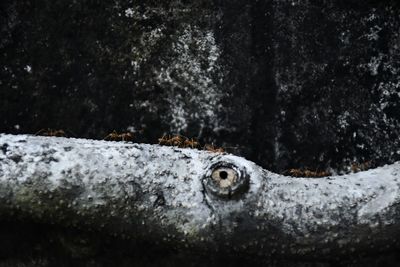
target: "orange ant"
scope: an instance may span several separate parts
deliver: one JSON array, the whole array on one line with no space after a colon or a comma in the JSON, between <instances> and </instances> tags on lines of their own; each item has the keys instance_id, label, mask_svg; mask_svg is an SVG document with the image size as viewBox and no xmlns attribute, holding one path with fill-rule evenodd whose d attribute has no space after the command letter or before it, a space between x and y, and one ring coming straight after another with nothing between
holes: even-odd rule
<instances>
[{"instance_id":1,"label":"orange ant","mask_svg":"<svg viewBox=\"0 0 400 267\"><path fill-rule=\"evenodd\" d=\"M297 177L302 177L303 175L303 171L299 169L290 169L288 172L290 176Z\"/></svg>"},{"instance_id":2,"label":"orange ant","mask_svg":"<svg viewBox=\"0 0 400 267\"><path fill-rule=\"evenodd\" d=\"M290 169L287 171L283 173L285 173L291 175L289 176L298 177L304 177L313 178L311 177L317 178L329 176L331 175L331 173L324 171L312 171L308 169L302 170L304 169Z\"/></svg>"},{"instance_id":3,"label":"orange ant","mask_svg":"<svg viewBox=\"0 0 400 267\"><path fill-rule=\"evenodd\" d=\"M188 139L184 140L184 144L183 144L185 148L191 147L192 149L200 147L199 146L199 142L192 138L190 139Z\"/></svg>"},{"instance_id":4,"label":"orange ant","mask_svg":"<svg viewBox=\"0 0 400 267\"><path fill-rule=\"evenodd\" d=\"M159 145L163 145L167 144L168 139L169 140L168 136L164 135L160 138L158 138L159 144Z\"/></svg>"},{"instance_id":5,"label":"orange ant","mask_svg":"<svg viewBox=\"0 0 400 267\"><path fill-rule=\"evenodd\" d=\"M189 139L183 136L177 135L173 136L163 135L162 137L158 139L160 145L179 146L177 147L183 148L187 148L189 147L193 149L199 147L200 143L193 138Z\"/></svg>"},{"instance_id":6,"label":"orange ant","mask_svg":"<svg viewBox=\"0 0 400 267\"><path fill-rule=\"evenodd\" d=\"M121 133L121 134L118 133L114 130L113 132L107 135L104 139L104 140L111 141L132 141L133 139L133 134L129 132L125 133Z\"/></svg>"},{"instance_id":7,"label":"orange ant","mask_svg":"<svg viewBox=\"0 0 400 267\"><path fill-rule=\"evenodd\" d=\"M35 133L35 135L47 136L58 137L65 137L66 135L64 130L58 129L60 130L55 130L48 128L46 129L42 129Z\"/></svg>"},{"instance_id":8,"label":"orange ant","mask_svg":"<svg viewBox=\"0 0 400 267\"><path fill-rule=\"evenodd\" d=\"M205 150L210 152L217 153L223 153L225 152L223 148L218 148L211 144L210 146L210 144L206 144L204 147Z\"/></svg>"},{"instance_id":9,"label":"orange ant","mask_svg":"<svg viewBox=\"0 0 400 267\"><path fill-rule=\"evenodd\" d=\"M184 143L185 139L182 137L178 135L174 136L163 135L162 137L158 139L160 145L178 146L180 146Z\"/></svg>"},{"instance_id":10,"label":"orange ant","mask_svg":"<svg viewBox=\"0 0 400 267\"><path fill-rule=\"evenodd\" d=\"M352 163L350 168L351 172L355 173L358 172L367 170L371 168L372 168L373 164L372 160L361 163L354 162Z\"/></svg>"},{"instance_id":11,"label":"orange ant","mask_svg":"<svg viewBox=\"0 0 400 267\"><path fill-rule=\"evenodd\" d=\"M172 146L176 146L181 147L185 140L182 136L177 135L175 136L174 136L167 141L167 145L168 144Z\"/></svg>"}]
</instances>

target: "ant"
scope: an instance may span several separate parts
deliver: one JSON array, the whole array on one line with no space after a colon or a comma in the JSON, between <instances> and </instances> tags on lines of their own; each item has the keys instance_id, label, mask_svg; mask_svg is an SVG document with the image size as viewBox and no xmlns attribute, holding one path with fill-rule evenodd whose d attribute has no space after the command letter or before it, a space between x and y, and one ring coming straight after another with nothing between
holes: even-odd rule
<instances>
[{"instance_id":1,"label":"ant","mask_svg":"<svg viewBox=\"0 0 400 267\"><path fill-rule=\"evenodd\" d=\"M65 131L60 129L59 130L55 130L48 128L46 129L42 129L35 133L35 135L47 136L58 137L65 137L66 135Z\"/></svg>"},{"instance_id":2,"label":"ant","mask_svg":"<svg viewBox=\"0 0 400 267\"><path fill-rule=\"evenodd\" d=\"M177 146L179 147L184 143L185 139L181 136L177 135L175 136L163 135L162 137L158 139L160 145Z\"/></svg>"},{"instance_id":3,"label":"ant","mask_svg":"<svg viewBox=\"0 0 400 267\"><path fill-rule=\"evenodd\" d=\"M215 147L213 144L206 144L204 147L205 150L210 152L217 153L223 153L226 151L222 148Z\"/></svg>"},{"instance_id":4,"label":"ant","mask_svg":"<svg viewBox=\"0 0 400 267\"><path fill-rule=\"evenodd\" d=\"M172 146L176 146L181 147L183 144L185 140L185 138L179 135L175 135L177 136L174 136L167 141L167 145L168 144Z\"/></svg>"},{"instance_id":5,"label":"ant","mask_svg":"<svg viewBox=\"0 0 400 267\"><path fill-rule=\"evenodd\" d=\"M200 144L199 143L199 142L192 138L190 139L188 139L184 140L184 147L191 147L192 149L197 148L198 148Z\"/></svg>"},{"instance_id":6,"label":"ant","mask_svg":"<svg viewBox=\"0 0 400 267\"><path fill-rule=\"evenodd\" d=\"M285 172L287 173L291 176L296 177L302 177L303 175L303 171L299 169L291 169Z\"/></svg>"},{"instance_id":7,"label":"ant","mask_svg":"<svg viewBox=\"0 0 400 267\"><path fill-rule=\"evenodd\" d=\"M174 136L164 135L162 137L158 139L160 145L180 146L182 145L185 139L182 137L178 135Z\"/></svg>"},{"instance_id":8,"label":"ant","mask_svg":"<svg viewBox=\"0 0 400 267\"><path fill-rule=\"evenodd\" d=\"M308 169L290 169L287 171L283 173L285 173L291 175L289 176L298 177L306 177L310 178L312 177L317 178L329 176L332 174L326 171L312 171Z\"/></svg>"},{"instance_id":9,"label":"ant","mask_svg":"<svg viewBox=\"0 0 400 267\"><path fill-rule=\"evenodd\" d=\"M121 134L118 133L114 130L113 132L107 135L104 139L104 140L111 141L132 141L133 139L133 134L129 132L125 133L121 133Z\"/></svg>"},{"instance_id":10,"label":"ant","mask_svg":"<svg viewBox=\"0 0 400 267\"><path fill-rule=\"evenodd\" d=\"M165 145L169 139L168 136L164 135L160 138L158 138L159 143L157 144L161 145Z\"/></svg>"},{"instance_id":11,"label":"ant","mask_svg":"<svg viewBox=\"0 0 400 267\"><path fill-rule=\"evenodd\" d=\"M355 173L358 172L367 170L373 167L373 163L372 160L370 160L363 163L354 162L352 163L350 168L351 172Z\"/></svg>"},{"instance_id":12,"label":"ant","mask_svg":"<svg viewBox=\"0 0 400 267\"><path fill-rule=\"evenodd\" d=\"M186 137L178 135L173 136L163 135L162 137L158 139L160 145L179 146L177 147L184 148L193 148L191 149L198 148L200 145L198 141L197 141L193 138L190 139Z\"/></svg>"}]
</instances>

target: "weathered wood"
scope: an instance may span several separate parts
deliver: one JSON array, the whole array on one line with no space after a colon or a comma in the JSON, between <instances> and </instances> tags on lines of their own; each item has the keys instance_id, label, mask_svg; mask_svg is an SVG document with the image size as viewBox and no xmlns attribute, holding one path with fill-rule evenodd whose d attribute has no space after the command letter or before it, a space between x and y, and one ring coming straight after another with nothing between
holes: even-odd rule
<instances>
[{"instance_id":1,"label":"weathered wood","mask_svg":"<svg viewBox=\"0 0 400 267\"><path fill-rule=\"evenodd\" d=\"M400 170L400 163L354 174L316 179L287 177L269 172L249 161L232 155L155 145L20 135L0 135L0 217L5 218L29 218L36 222L60 225L64 227L106 232L117 237L158 242L187 250L194 249L210 252L223 250L231 253L242 252L268 257L272 256L324 258L333 258L348 253L387 250L397 247L400 230L400 214L399 207L400 185L397 177ZM237 175L231 184L216 183L214 170L229 171L221 176L227 182L231 177L223 177L232 173Z\"/></svg>"}]
</instances>

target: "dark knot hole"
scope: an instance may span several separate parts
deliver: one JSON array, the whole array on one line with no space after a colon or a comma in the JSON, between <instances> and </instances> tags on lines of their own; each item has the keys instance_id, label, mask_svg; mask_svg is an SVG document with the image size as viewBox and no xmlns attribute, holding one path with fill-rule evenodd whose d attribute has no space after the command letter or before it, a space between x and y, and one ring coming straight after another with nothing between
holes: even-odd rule
<instances>
[{"instance_id":1,"label":"dark knot hole","mask_svg":"<svg viewBox=\"0 0 400 267\"><path fill-rule=\"evenodd\" d=\"M228 178L228 173L225 171L220 171L219 175L222 180L224 180Z\"/></svg>"}]
</instances>

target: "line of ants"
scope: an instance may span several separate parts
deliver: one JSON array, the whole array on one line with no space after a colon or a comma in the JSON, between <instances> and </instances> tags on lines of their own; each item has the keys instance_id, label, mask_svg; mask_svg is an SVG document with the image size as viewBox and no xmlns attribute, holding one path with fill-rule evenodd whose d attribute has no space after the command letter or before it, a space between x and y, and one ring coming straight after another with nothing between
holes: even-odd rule
<instances>
[{"instance_id":1,"label":"line of ants","mask_svg":"<svg viewBox=\"0 0 400 267\"><path fill-rule=\"evenodd\" d=\"M303 168L297 169L293 168L287 170L283 172L283 174L295 177L309 177L318 178L322 177L331 176L332 174L331 172L327 171L312 170L308 168ZM348 170L352 173L356 173L361 171L365 171L375 167L375 164L373 160L369 160L361 163L357 162L352 162Z\"/></svg>"},{"instance_id":2,"label":"line of ants","mask_svg":"<svg viewBox=\"0 0 400 267\"><path fill-rule=\"evenodd\" d=\"M199 141L193 138L188 138L184 136L180 135L164 135L160 138L158 138L158 144L166 146L175 146L180 148L184 148L201 149L211 152L218 153L224 153L225 151L223 148L214 146L213 144L206 144L203 146L201 146ZM306 168L292 168L281 173L287 175L294 177L300 177L319 178L333 175L329 171L325 171L313 170ZM119 141L130 142L134 141L134 134L130 132L119 133L114 130L114 131L105 136L102 140L111 141ZM60 129L58 130L48 128L46 129L42 129L34 135L61 137L66 137L67 135L65 131ZM371 161L363 163L352 163L350 170L352 172L357 172L369 169L373 165Z\"/></svg>"},{"instance_id":3,"label":"line of ants","mask_svg":"<svg viewBox=\"0 0 400 267\"><path fill-rule=\"evenodd\" d=\"M196 149L203 148L204 150L216 153L224 153L225 151L223 148L214 146L213 144L205 144L202 148L199 142L193 138L188 138L184 136L180 135L164 135L158 139L158 144L168 146L176 146L180 148L189 148ZM120 133L114 130L114 131L105 136L102 140L111 141L119 141L130 142L134 141L134 134L130 132L126 132ZM47 128L46 129L42 129L35 133L35 135L47 136L58 137L68 137L65 131L60 129L58 130Z\"/></svg>"}]
</instances>

